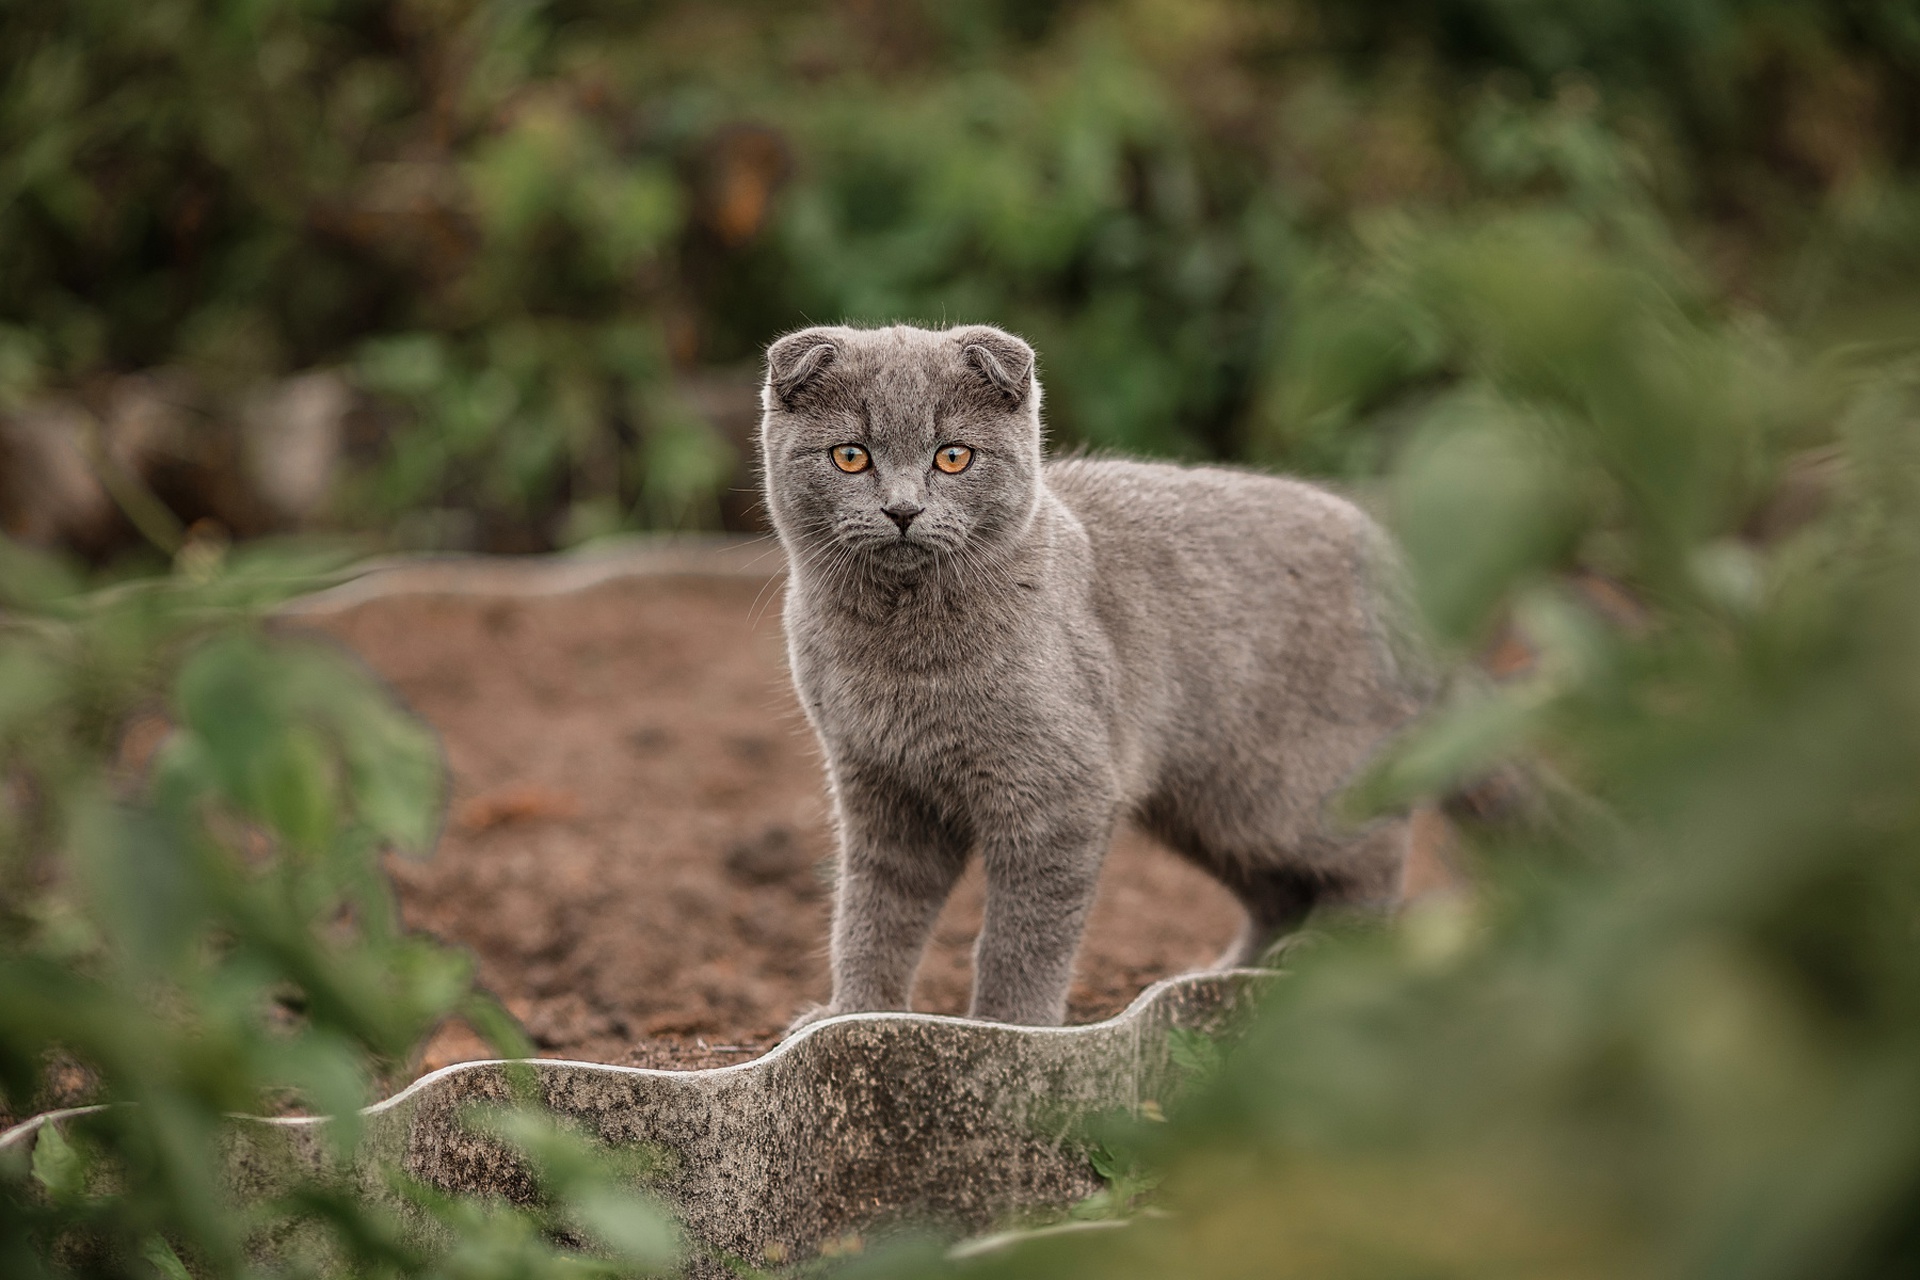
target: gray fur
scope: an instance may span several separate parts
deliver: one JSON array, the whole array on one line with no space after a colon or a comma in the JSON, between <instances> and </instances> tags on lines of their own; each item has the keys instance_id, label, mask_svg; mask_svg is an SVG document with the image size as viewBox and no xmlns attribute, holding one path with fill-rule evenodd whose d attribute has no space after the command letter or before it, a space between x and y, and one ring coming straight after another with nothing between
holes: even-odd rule
<instances>
[{"instance_id":1,"label":"gray fur","mask_svg":"<svg viewBox=\"0 0 1920 1280\"><path fill-rule=\"evenodd\" d=\"M1425 682L1407 656L1380 581L1385 538L1355 505L1300 481L1220 469L1087 459L1045 462L1033 350L999 329L821 328L790 334L769 348L762 442L769 510L792 566L784 615L794 680L825 751L842 843L830 1005L805 1016L904 1007L932 922L970 855L982 857L989 895L975 959L974 1016L1044 1026L1062 1021L1075 952L1115 825L1129 817L1223 881L1248 908L1248 926L1222 962L1253 961L1318 903L1386 906L1397 900L1408 835L1404 818L1342 829L1326 810L1379 744L1421 706ZM956 441L973 448L972 465L955 476L933 468L935 449ZM849 442L870 450L872 466L857 475L838 470L829 450Z\"/></svg>"}]
</instances>

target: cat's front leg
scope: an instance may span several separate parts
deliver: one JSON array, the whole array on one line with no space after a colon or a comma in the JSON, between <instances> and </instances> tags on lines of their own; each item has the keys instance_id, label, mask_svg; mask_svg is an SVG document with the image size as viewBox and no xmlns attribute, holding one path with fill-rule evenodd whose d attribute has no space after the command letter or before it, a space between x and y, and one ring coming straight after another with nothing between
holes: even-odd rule
<instances>
[{"instance_id":1,"label":"cat's front leg","mask_svg":"<svg viewBox=\"0 0 1920 1280\"><path fill-rule=\"evenodd\" d=\"M842 847L831 943L833 993L829 1004L801 1014L792 1029L840 1013L908 1008L913 979L933 924L966 862L966 842L932 816L905 802L897 788L866 788L842 782L839 800Z\"/></svg>"},{"instance_id":2,"label":"cat's front leg","mask_svg":"<svg viewBox=\"0 0 1920 1280\"><path fill-rule=\"evenodd\" d=\"M1082 935L1112 831L1110 818L1077 822L1038 839L989 841L982 853L987 882L986 914L975 952L975 982L970 1016L1023 1025L1054 1026L1064 1020L1074 957Z\"/></svg>"}]
</instances>

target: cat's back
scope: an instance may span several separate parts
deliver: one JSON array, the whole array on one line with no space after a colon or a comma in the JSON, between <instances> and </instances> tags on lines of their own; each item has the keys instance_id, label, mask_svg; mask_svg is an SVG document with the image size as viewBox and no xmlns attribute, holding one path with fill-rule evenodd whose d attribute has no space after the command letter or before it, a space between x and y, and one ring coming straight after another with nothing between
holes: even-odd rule
<instances>
[{"instance_id":1,"label":"cat's back","mask_svg":"<svg viewBox=\"0 0 1920 1280\"><path fill-rule=\"evenodd\" d=\"M1419 681L1417 653L1387 536L1358 506L1343 497L1302 481L1238 470L1102 459L1068 459L1047 466L1047 486L1084 527L1091 556L1091 600L1101 624L1143 694L1159 680L1155 672L1185 672L1167 678L1210 703L1228 704L1272 678L1352 691L1370 702L1375 691Z\"/></svg>"},{"instance_id":2,"label":"cat's back","mask_svg":"<svg viewBox=\"0 0 1920 1280\"><path fill-rule=\"evenodd\" d=\"M1090 556L1089 597L1100 628L1111 643L1144 777L1184 778L1185 795L1204 777L1234 778L1282 796L1329 794L1387 731L1411 714L1425 698L1424 662L1401 600L1389 540L1353 502L1303 481L1229 469L1073 458L1048 465L1047 486L1084 528ZM1290 809L1270 817L1275 830L1307 819Z\"/></svg>"},{"instance_id":3,"label":"cat's back","mask_svg":"<svg viewBox=\"0 0 1920 1280\"><path fill-rule=\"evenodd\" d=\"M1047 485L1085 527L1101 577L1194 603L1215 602L1224 607L1257 596L1295 597L1318 591L1343 595L1371 574L1385 537L1355 504L1329 491L1296 479L1225 468L1077 457L1048 464Z\"/></svg>"}]
</instances>

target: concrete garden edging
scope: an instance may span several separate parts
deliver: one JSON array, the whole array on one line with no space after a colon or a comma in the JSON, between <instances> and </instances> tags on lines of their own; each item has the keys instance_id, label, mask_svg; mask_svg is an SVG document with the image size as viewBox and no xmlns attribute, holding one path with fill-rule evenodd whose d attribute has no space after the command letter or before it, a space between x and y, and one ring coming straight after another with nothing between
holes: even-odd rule
<instances>
[{"instance_id":1,"label":"concrete garden edging","mask_svg":"<svg viewBox=\"0 0 1920 1280\"><path fill-rule=\"evenodd\" d=\"M674 576L769 579L786 575L784 552L770 536L734 535L639 535L620 536L572 551L520 556L488 556L459 553L400 555L361 562L338 584L290 600L273 611L280 617L322 616L345 611L372 600L401 596L474 596L528 598L562 595L629 578Z\"/></svg>"},{"instance_id":2,"label":"concrete garden edging","mask_svg":"<svg viewBox=\"0 0 1920 1280\"><path fill-rule=\"evenodd\" d=\"M726 1258L758 1265L803 1259L896 1223L925 1224L959 1237L1003 1225L1022 1211L1065 1208L1102 1187L1075 1132L1080 1121L1103 1112L1133 1113L1170 1097L1182 1079L1168 1032L1178 1027L1212 1036L1230 1034L1268 974L1239 970L1170 978L1148 989L1123 1013L1102 1023L1064 1028L1019 1027L936 1015L885 1013L844 1015L811 1025L761 1058L726 1067L674 1072L553 1060L527 1061L539 1100L556 1116L614 1148L641 1146L665 1154L664 1170L645 1184L681 1217L694 1248L688 1275L729 1275ZM369 1198L391 1200L380 1170L393 1167L446 1192L517 1197L527 1192L525 1172L497 1143L462 1126L459 1112L470 1103L510 1101L509 1063L488 1060L445 1067L360 1113L364 1135L348 1182ZM320 1171L330 1165L323 1118L236 1118L226 1180L241 1203L272 1196L292 1171ZM69 1110L35 1117L0 1136L0 1152L30 1148L42 1128L81 1113Z\"/></svg>"},{"instance_id":3,"label":"concrete garden edging","mask_svg":"<svg viewBox=\"0 0 1920 1280\"><path fill-rule=\"evenodd\" d=\"M724 1067L676 1072L558 1060L468 1062L444 1067L360 1113L362 1132L352 1169L335 1169L324 1118L234 1117L225 1180L239 1203L270 1198L293 1177L330 1169L363 1196L405 1209L383 1176L394 1168L443 1191L522 1198L531 1190L524 1167L494 1140L466 1129L459 1116L469 1104L512 1101L511 1069L530 1072L539 1101L558 1118L613 1147L643 1147L665 1154L664 1169L645 1184L681 1217L691 1244L689 1276L733 1276L729 1260L759 1266L804 1260L895 1224L921 1224L958 1238L1005 1227L1027 1212L1066 1208L1103 1187L1077 1134L1081 1121L1100 1113L1141 1111L1168 1099L1181 1080L1168 1033L1177 1028L1214 1036L1231 1033L1271 973L1240 970L1187 975L1156 983L1108 1021L1076 1027L1031 1028L919 1013L852 1014L815 1023L757 1059ZM406 556L364 565L340 585L291 601L274 612L289 619L340 612L372 599L401 595L537 597L571 593L623 578L659 576L779 578L785 561L770 538L633 538L573 554L528 557ZM0 1135L0 1152L30 1152L41 1131L95 1107L37 1115Z\"/></svg>"}]
</instances>

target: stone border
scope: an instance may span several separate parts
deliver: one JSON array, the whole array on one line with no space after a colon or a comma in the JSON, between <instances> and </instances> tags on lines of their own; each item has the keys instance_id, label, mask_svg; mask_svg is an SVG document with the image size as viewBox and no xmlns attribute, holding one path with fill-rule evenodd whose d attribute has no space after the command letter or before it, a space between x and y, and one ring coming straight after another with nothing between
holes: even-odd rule
<instances>
[{"instance_id":1,"label":"stone border","mask_svg":"<svg viewBox=\"0 0 1920 1280\"><path fill-rule=\"evenodd\" d=\"M627 577L688 576L769 579L785 575L785 556L773 536L679 536L633 535L608 540L577 551L543 555L497 557L474 555L406 555L365 561L344 582L288 602L275 610L276 616L297 617L340 613L370 600L400 595L537 597L568 594Z\"/></svg>"},{"instance_id":2,"label":"stone border","mask_svg":"<svg viewBox=\"0 0 1920 1280\"><path fill-rule=\"evenodd\" d=\"M927 1225L956 1237L1007 1228L1036 1211L1061 1210L1102 1189L1083 1143L1081 1125L1095 1114L1150 1112L1180 1087L1168 1033L1177 1028L1224 1036L1243 1020L1270 972L1237 970L1173 977L1149 987L1115 1018L1081 1027L1035 1028L911 1013L850 1014L813 1024L759 1058L722 1067L678 1072L549 1059L460 1063L436 1071L362 1111L363 1137L348 1175L361 1194L405 1210L381 1174L395 1167L443 1191L518 1196L527 1190L523 1168L493 1141L464 1129L458 1115L470 1103L510 1101L512 1069L530 1070L540 1100L551 1112L614 1147L645 1147L666 1157L646 1186L679 1214L693 1245L687 1275L732 1276L739 1262L758 1267L802 1260L897 1224ZM347 581L282 606L278 617L322 616L395 595L538 597L572 593L631 576L706 576L773 579L785 574L784 556L772 538L640 536L572 553L527 557L405 556L367 562ZM331 1168L325 1118L236 1117L227 1156L228 1184L241 1202L271 1196L291 1178ZM43 1113L0 1134L0 1152L30 1148L41 1128L98 1110L90 1106ZM977 1242L983 1250L1004 1244L1004 1234Z\"/></svg>"},{"instance_id":3,"label":"stone border","mask_svg":"<svg viewBox=\"0 0 1920 1280\"><path fill-rule=\"evenodd\" d=\"M511 1100L510 1067L529 1069L539 1098L552 1113L613 1147L644 1147L666 1157L645 1187L676 1210L694 1246L688 1275L730 1276L729 1261L761 1266L805 1259L896 1224L917 1224L957 1237L1005 1227L1035 1210L1061 1210L1101 1189L1080 1134L1083 1121L1100 1114L1152 1112L1182 1084L1168 1033L1175 1028L1226 1036L1247 1015L1267 972L1236 970L1172 978L1153 985L1116 1018L1082 1027L1028 1028L938 1015L882 1013L844 1015L813 1024L760 1058L724 1067L676 1072L554 1060L472 1062L442 1068L360 1113L364 1136L349 1176L363 1195L399 1206L380 1175L393 1167L446 1191L482 1195L524 1194L525 1173L497 1144L462 1127L459 1112L469 1103ZM329 1168L324 1118L236 1118L228 1159L228 1182L241 1202L270 1197L294 1176ZM0 1151L31 1145L40 1129L98 1108L84 1108L39 1115L0 1135Z\"/></svg>"}]
</instances>

